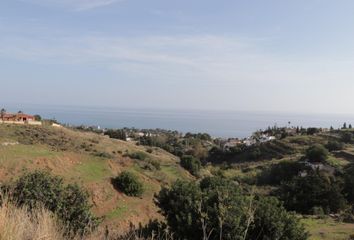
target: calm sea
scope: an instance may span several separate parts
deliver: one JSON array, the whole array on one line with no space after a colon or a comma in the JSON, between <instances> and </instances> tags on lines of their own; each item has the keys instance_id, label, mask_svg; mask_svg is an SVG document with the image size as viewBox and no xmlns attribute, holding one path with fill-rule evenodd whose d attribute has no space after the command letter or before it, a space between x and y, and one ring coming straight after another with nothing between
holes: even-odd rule
<instances>
[{"instance_id":1,"label":"calm sea","mask_svg":"<svg viewBox=\"0 0 354 240\"><path fill-rule=\"evenodd\" d=\"M288 126L289 121L291 126L316 127L324 127L328 128L332 126L336 128L340 127L345 122L354 124L354 115L309 114L276 113L272 112L219 111L165 110L137 109L92 108L86 107L67 107L31 106L20 109L26 112L34 114L39 114L43 117L48 118L54 118L61 122L76 125L91 125L100 126L104 128L121 128L125 127L146 128L158 128L176 130L183 132L206 132L215 137L247 137L253 132L259 129L264 129L270 126ZM19 109L8 108L7 111L16 111Z\"/></svg>"}]
</instances>

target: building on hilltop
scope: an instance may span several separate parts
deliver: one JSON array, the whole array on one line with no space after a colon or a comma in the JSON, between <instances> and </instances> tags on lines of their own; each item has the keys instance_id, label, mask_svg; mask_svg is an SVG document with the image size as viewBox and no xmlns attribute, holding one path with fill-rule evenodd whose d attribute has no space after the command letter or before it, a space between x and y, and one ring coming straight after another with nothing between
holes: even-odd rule
<instances>
[{"instance_id":1,"label":"building on hilltop","mask_svg":"<svg viewBox=\"0 0 354 240\"><path fill-rule=\"evenodd\" d=\"M2 118L3 121L13 121L22 122L35 121L35 117L34 116L22 113L13 114L11 113L5 113Z\"/></svg>"},{"instance_id":2,"label":"building on hilltop","mask_svg":"<svg viewBox=\"0 0 354 240\"><path fill-rule=\"evenodd\" d=\"M36 121L35 116L27 114L21 112L19 113L4 113L1 115L0 122L4 123L19 124L26 124L35 125L39 125L43 124L39 121Z\"/></svg>"}]
</instances>

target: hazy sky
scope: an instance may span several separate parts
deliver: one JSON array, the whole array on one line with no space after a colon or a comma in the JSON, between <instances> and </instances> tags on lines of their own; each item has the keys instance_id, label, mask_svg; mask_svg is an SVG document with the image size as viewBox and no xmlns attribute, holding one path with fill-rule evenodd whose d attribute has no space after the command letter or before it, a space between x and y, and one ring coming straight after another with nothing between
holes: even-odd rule
<instances>
[{"instance_id":1,"label":"hazy sky","mask_svg":"<svg viewBox=\"0 0 354 240\"><path fill-rule=\"evenodd\" d=\"M307 112L329 112L352 113L354 101L354 0L154 0L0 0L0 104L38 104L73 105L144 108L259 110Z\"/></svg>"}]
</instances>

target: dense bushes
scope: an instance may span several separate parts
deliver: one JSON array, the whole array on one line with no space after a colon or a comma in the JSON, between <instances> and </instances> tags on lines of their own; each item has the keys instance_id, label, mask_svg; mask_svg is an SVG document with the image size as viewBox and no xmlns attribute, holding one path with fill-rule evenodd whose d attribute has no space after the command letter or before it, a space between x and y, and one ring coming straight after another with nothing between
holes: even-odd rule
<instances>
[{"instance_id":1,"label":"dense bushes","mask_svg":"<svg viewBox=\"0 0 354 240\"><path fill-rule=\"evenodd\" d=\"M261 174L258 177L258 183L262 185L266 184L273 185L278 185L282 182L290 181L293 177L297 176L300 172L301 171L306 169L307 168L303 164L299 162L289 161L282 161L277 164L275 164L271 165L269 169L263 170Z\"/></svg>"},{"instance_id":2,"label":"dense bushes","mask_svg":"<svg viewBox=\"0 0 354 240\"><path fill-rule=\"evenodd\" d=\"M344 189L345 195L347 199L350 203L354 204L354 164L349 164L351 165L347 166L344 172L344 181L345 179Z\"/></svg>"},{"instance_id":3,"label":"dense bushes","mask_svg":"<svg viewBox=\"0 0 354 240\"><path fill-rule=\"evenodd\" d=\"M41 206L55 213L64 224L69 235L70 234L81 234L89 232L98 225L98 220L90 211L90 205L88 199L88 194L80 189L77 185L64 185L62 179L43 172L33 172L20 177L13 185L7 187L7 191L13 201L20 206L26 206L30 209L34 209Z\"/></svg>"},{"instance_id":4,"label":"dense bushes","mask_svg":"<svg viewBox=\"0 0 354 240\"><path fill-rule=\"evenodd\" d=\"M223 151L220 149L215 147L210 150L208 155L207 161L216 164L221 164L225 162L230 163L238 163L250 161L268 160L276 158L276 159L280 159L289 154L294 153L294 149L291 145L281 141L271 141L273 142L260 143L250 146L241 145L233 148L229 151Z\"/></svg>"},{"instance_id":5,"label":"dense bushes","mask_svg":"<svg viewBox=\"0 0 354 240\"><path fill-rule=\"evenodd\" d=\"M324 162L327 160L328 156L328 152L326 148L322 145L321 144L317 144L310 147L306 150L306 155L307 159L311 162Z\"/></svg>"},{"instance_id":6,"label":"dense bushes","mask_svg":"<svg viewBox=\"0 0 354 240\"><path fill-rule=\"evenodd\" d=\"M336 141L331 140L331 141L328 142L325 146L328 150L328 151L332 152L333 151L337 151L342 150L344 146L343 143Z\"/></svg>"},{"instance_id":7,"label":"dense bushes","mask_svg":"<svg viewBox=\"0 0 354 240\"><path fill-rule=\"evenodd\" d=\"M143 184L139 181L137 176L130 172L124 171L118 176L112 180L112 182L115 188L116 188L124 193L129 196L140 196L142 195L144 190L143 188Z\"/></svg>"},{"instance_id":8,"label":"dense bushes","mask_svg":"<svg viewBox=\"0 0 354 240\"><path fill-rule=\"evenodd\" d=\"M286 183L283 183L277 193L280 199L284 201L285 207L289 210L293 210L300 213L309 214L313 214L313 210L316 208L322 208L325 213L336 213L340 210L346 208L346 202L342 192L343 189L341 181L337 180L333 177L324 175L323 173L318 172L314 172L305 177L296 177L292 180Z\"/></svg>"},{"instance_id":9,"label":"dense bushes","mask_svg":"<svg viewBox=\"0 0 354 240\"><path fill-rule=\"evenodd\" d=\"M187 170L193 175L197 175L199 172L201 167L201 163L200 160L192 156L188 155L182 157L180 162L181 166Z\"/></svg>"},{"instance_id":10,"label":"dense bushes","mask_svg":"<svg viewBox=\"0 0 354 240\"><path fill-rule=\"evenodd\" d=\"M219 177L204 178L199 184L191 182L177 181L170 189L166 188L162 189L157 197L157 203L166 219L169 227L177 239L207 239L206 236L210 235L209 239L213 240L220 239L230 240L239 239L290 239L294 240L301 239L307 239L307 235L295 216L287 212L275 198L268 198L260 199L245 195L233 182Z\"/></svg>"},{"instance_id":11,"label":"dense bushes","mask_svg":"<svg viewBox=\"0 0 354 240\"><path fill-rule=\"evenodd\" d=\"M343 132L341 135L341 141L345 143L351 143L353 138L353 134L350 132Z\"/></svg>"},{"instance_id":12,"label":"dense bushes","mask_svg":"<svg viewBox=\"0 0 354 240\"><path fill-rule=\"evenodd\" d=\"M125 131L121 129L114 130L110 129L108 130L103 134L107 135L111 138L122 140L124 140L125 141L127 137Z\"/></svg>"}]
</instances>

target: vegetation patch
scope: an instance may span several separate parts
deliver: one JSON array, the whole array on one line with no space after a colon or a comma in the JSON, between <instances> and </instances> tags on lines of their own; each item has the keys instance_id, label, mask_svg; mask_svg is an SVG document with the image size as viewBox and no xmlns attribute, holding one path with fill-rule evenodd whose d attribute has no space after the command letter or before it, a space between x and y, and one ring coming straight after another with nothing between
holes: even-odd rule
<instances>
[{"instance_id":1,"label":"vegetation patch","mask_svg":"<svg viewBox=\"0 0 354 240\"><path fill-rule=\"evenodd\" d=\"M143 194L144 190L143 185L140 181L136 175L130 172L125 171L120 174L120 175L113 179L112 178L112 183L115 188L121 191L127 195L130 196L140 197Z\"/></svg>"}]
</instances>

